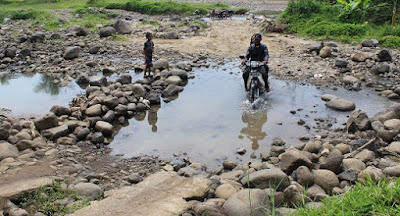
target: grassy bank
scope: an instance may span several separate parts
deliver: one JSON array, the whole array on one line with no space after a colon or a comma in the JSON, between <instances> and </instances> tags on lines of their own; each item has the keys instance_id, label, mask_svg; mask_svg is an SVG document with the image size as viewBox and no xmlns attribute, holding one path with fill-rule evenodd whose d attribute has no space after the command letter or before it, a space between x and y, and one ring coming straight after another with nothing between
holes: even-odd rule
<instances>
[{"instance_id":1,"label":"grassy bank","mask_svg":"<svg viewBox=\"0 0 400 216\"><path fill-rule=\"evenodd\" d=\"M323 215L325 216L348 215L356 216L373 215L400 215L400 178L391 181L383 180L377 182L375 181L369 180L364 183L358 183L349 191L342 196L334 196L323 200L323 206L317 209L305 208L301 208L297 209L297 213L294 215L303 216L319 216Z\"/></svg>"},{"instance_id":2,"label":"grassy bank","mask_svg":"<svg viewBox=\"0 0 400 216\"><path fill-rule=\"evenodd\" d=\"M24 194L12 201L20 207L25 209L32 215L37 212L41 212L46 215L63 215L74 212L90 204L89 200L83 197L78 196L76 193L68 189L62 189L61 184L56 182L51 185L42 187L35 191ZM65 202L65 200L70 200L69 202Z\"/></svg>"},{"instance_id":3,"label":"grassy bank","mask_svg":"<svg viewBox=\"0 0 400 216\"><path fill-rule=\"evenodd\" d=\"M378 19L374 16L379 16L379 14L369 13L365 14L362 10L353 12L353 14L344 14L344 7L339 4L333 5L317 0L291 0L285 10L280 16L280 22L288 23L288 33L296 33L302 36L309 36L315 39L329 39L347 42L355 41L359 42L365 39L378 39L383 47L394 48L400 48L400 25L394 26L396 27L391 26L389 20L385 21L386 18Z\"/></svg>"}]
</instances>

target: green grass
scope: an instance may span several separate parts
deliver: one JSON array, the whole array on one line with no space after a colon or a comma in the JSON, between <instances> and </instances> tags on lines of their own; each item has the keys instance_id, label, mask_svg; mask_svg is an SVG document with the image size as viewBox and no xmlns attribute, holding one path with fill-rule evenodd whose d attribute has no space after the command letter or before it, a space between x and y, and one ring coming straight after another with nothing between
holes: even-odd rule
<instances>
[{"instance_id":1,"label":"green grass","mask_svg":"<svg viewBox=\"0 0 400 216\"><path fill-rule=\"evenodd\" d=\"M182 3L171 1L159 1L131 0L125 3L112 3L106 4L106 8L111 9L120 9L137 12L144 14L158 15L159 14L168 14L172 15L173 14L184 15L193 14L197 9L201 14L205 14L209 12L213 9L220 8L228 8L228 5L223 4L219 3L213 4L198 4Z\"/></svg>"},{"instance_id":2,"label":"green grass","mask_svg":"<svg viewBox=\"0 0 400 216\"><path fill-rule=\"evenodd\" d=\"M140 21L141 25L151 25L157 27L161 25L158 21L150 20L143 20L141 23Z\"/></svg>"},{"instance_id":3,"label":"green grass","mask_svg":"<svg viewBox=\"0 0 400 216\"><path fill-rule=\"evenodd\" d=\"M90 204L88 199L79 196L74 192L70 190L63 190L60 183L55 182L51 185L42 187L37 190L23 195L19 197L15 200L12 201L18 205L22 208L27 209L29 213L33 215L35 212L39 211L46 215L63 215L74 212ZM63 199L65 198L70 198L76 201L80 201L76 204L71 206L61 205L56 205L54 201Z\"/></svg>"},{"instance_id":4,"label":"green grass","mask_svg":"<svg viewBox=\"0 0 400 216\"><path fill-rule=\"evenodd\" d=\"M353 216L376 215L400 215L400 177L391 181L385 180L381 180L377 182L370 179L363 183L358 183L349 191L342 196L333 196L322 201L323 202L323 206L317 209L305 208L298 208L295 215L302 216L324 216L349 215Z\"/></svg>"},{"instance_id":5,"label":"green grass","mask_svg":"<svg viewBox=\"0 0 400 216\"><path fill-rule=\"evenodd\" d=\"M198 24L203 28L208 28L207 24L205 22L198 20L192 21L193 24Z\"/></svg>"},{"instance_id":6,"label":"green grass","mask_svg":"<svg viewBox=\"0 0 400 216\"><path fill-rule=\"evenodd\" d=\"M380 41L382 47L393 48L400 49L400 25L393 27L388 22L379 25L368 22L358 23L351 21L347 22L339 17L340 11L341 10L339 6L333 6L329 4L325 4L315 0L291 0L283 13L279 17L279 21L288 24L288 33L295 33L301 36L308 36L314 39L319 39L336 40L346 42L350 42L355 41L360 42L365 39L372 39L374 38Z\"/></svg>"},{"instance_id":7,"label":"green grass","mask_svg":"<svg viewBox=\"0 0 400 216\"><path fill-rule=\"evenodd\" d=\"M121 35L113 35L112 38L113 41L120 42L128 41L130 39L126 37L127 36Z\"/></svg>"}]
</instances>

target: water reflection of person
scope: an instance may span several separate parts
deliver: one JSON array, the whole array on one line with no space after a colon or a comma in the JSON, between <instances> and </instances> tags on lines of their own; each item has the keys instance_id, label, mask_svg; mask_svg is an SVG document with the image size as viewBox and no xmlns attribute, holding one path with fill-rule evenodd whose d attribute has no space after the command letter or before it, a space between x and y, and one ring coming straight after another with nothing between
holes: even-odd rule
<instances>
[{"instance_id":1,"label":"water reflection of person","mask_svg":"<svg viewBox=\"0 0 400 216\"><path fill-rule=\"evenodd\" d=\"M247 124L247 126L241 129L240 133L244 135L251 140L252 144L252 150L257 150L259 146L258 142L262 140L267 136L266 132L262 131L263 126L267 121L267 115L265 111L259 111L254 113L246 111L244 111L242 115L242 122L246 124Z\"/></svg>"},{"instance_id":2,"label":"water reflection of person","mask_svg":"<svg viewBox=\"0 0 400 216\"><path fill-rule=\"evenodd\" d=\"M151 127L152 125L152 132L156 133L158 128L156 124L158 120L158 118L157 111L161 108L158 106L152 106L150 110L148 112L148 122Z\"/></svg>"}]
</instances>

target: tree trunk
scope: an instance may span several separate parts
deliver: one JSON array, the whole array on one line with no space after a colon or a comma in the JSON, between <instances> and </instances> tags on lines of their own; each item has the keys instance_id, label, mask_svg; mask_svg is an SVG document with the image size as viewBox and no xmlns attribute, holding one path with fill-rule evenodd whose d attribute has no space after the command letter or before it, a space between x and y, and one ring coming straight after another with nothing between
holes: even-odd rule
<instances>
[{"instance_id":1,"label":"tree trunk","mask_svg":"<svg viewBox=\"0 0 400 216\"><path fill-rule=\"evenodd\" d=\"M393 9L392 24L392 26L395 26L396 25L397 13L397 4L398 0L395 0L394 2Z\"/></svg>"}]
</instances>

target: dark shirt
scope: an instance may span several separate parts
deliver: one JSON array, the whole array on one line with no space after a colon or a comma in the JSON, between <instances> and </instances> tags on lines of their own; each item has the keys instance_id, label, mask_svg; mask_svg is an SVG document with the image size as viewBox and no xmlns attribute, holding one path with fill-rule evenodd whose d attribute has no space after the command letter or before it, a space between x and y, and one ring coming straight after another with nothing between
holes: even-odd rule
<instances>
[{"instance_id":1,"label":"dark shirt","mask_svg":"<svg viewBox=\"0 0 400 216\"><path fill-rule=\"evenodd\" d=\"M154 44L152 41L146 41L144 44L144 48L145 56L149 57L153 56L152 55Z\"/></svg>"},{"instance_id":2,"label":"dark shirt","mask_svg":"<svg viewBox=\"0 0 400 216\"><path fill-rule=\"evenodd\" d=\"M254 43L249 46L249 47L246 54L246 60L252 59L250 60L255 61L261 61L268 60L269 58L269 54L268 49L266 45L261 43L259 44L261 45L257 46Z\"/></svg>"}]
</instances>

